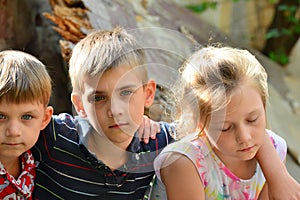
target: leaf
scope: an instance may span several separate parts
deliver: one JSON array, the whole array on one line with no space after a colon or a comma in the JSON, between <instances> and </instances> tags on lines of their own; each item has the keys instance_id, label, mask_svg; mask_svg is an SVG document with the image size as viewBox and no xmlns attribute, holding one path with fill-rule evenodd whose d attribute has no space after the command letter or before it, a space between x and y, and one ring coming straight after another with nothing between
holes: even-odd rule
<instances>
[{"instance_id":1,"label":"leaf","mask_svg":"<svg viewBox=\"0 0 300 200\"><path fill-rule=\"evenodd\" d=\"M196 13L201 13L207 10L208 9L216 9L216 8L218 4L217 2L207 2L207 1L200 4L194 5L188 5L185 7L192 11Z\"/></svg>"},{"instance_id":2,"label":"leaf","mask_svg":"<svg viewBox=\"0 0 300 200\"><path fill-rule=\"evenodd\" d=\"M277 30L279 29L273 29L271 30L265 34L265 39L267 40L273 38L280 37L281 35L279 31Z\"/></svg>"},{"instance_id":3,"label":"leaf","mask_svg":"<svg viewBox=\"0 0 300 200\"><path fill-rule=\"evenodd\" d=\"M201 13L207 10L207 3L201 3L203 4L193 5L188 5L185 7L192 11L196 13Z\"/></svg>"}]
</instances>

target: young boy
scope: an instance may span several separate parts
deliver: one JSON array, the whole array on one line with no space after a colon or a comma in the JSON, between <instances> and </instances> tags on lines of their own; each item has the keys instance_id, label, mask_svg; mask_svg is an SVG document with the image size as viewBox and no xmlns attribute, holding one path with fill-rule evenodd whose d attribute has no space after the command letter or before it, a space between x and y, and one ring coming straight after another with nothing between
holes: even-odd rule
<instances>
[{"instance_id":1,"label":"young boy","mask_svg":"<svg viewBox=\"0 0 300 200\"><path fill-rule=\"evenodd\" d=\"M143 119L144 108L151 105L155 96L156 85L153 80L148 80L144 51L137 44L132 37L122 29L118 28L111 31L99 31L92 33L77 44L74 48L70 63L70 75L73 88L71 99L79 116L74 119L65 113L54 117L50 125L42 132L36 147L36 157L40 161L37 171L35 197L43 199L85 199L90 198L113 199L142 199L154 175L153 164L154 159L162 147L166 146L172 139L170 134L171 130L167 124L161 123L162 132L146 144L140 142L136 132Z\"/></svg>"},{"instance_id":2,"label":"young boy","mask_svg":"<svg viewBox=\"0 0 300 200\"><path fill-rule=\"evenodd\" d=\"M155 91L155 82L148 80L143 51L136 43L131 36L122 29L117 28L110 31L97 31L92 33L75 45L70 62L70 67L69 71L73 88L71 100L79 116L74 119L69 115L63 114L54 117L51 123L42 131L34 152L36 157L40 162L37 169L35 193L35 198L47 199L142 199L154 175L153 161L161 149L169 143L172 139L170 135L172 131L167 124L161 122L161 133L157 135L155 140L150 140L148 144L142 144L136 134L137 127L141 123L144 110L144 106L150 106L153 100ZM272 164L277 166L281 166L278 160L267 160L263 155L261 160L264 165ZM274 148L268 148L260 154L275 152ZM283 177L281 180L292 182L291 179ZM274 190L281 188L273 182ZM285 170L277 167L275 171L280 172ZM266 176L268 181L272 180L272 176ZM265 147L271 147L271 143Z\"/></svg>"},{"instance_id":3,"label":"young boy","mask_svg":"<svg viewBox=\"0 0 300 200\"><path fill-rule=\"evenodd\" d=\"M40 131L50 122L53 111L52 107L48 106L51 93L51 80L44 65L34 57L26 53L12 50L0 51L0 134L0 199L33 199L30 197L34 187L35 169L35 163L30 149L33 147L38 138Z\"/></svg>"}]
</instances>

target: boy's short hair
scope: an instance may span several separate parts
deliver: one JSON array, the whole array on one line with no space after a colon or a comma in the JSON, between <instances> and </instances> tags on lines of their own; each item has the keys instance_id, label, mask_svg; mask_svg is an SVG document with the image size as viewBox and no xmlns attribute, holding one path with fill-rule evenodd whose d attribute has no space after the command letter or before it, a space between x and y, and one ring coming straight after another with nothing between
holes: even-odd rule
<instances>
[{"instance_id":1,"label":"boy's short hair","mask_svg":"<svg viewBox=\"0 0 300 200\"><path fill-rule=\"evenodd\" d=\"M83 92L83 85L84 79L99 76L106 71L119 66L121 64L125 64L131 66L132 68L139 67L138 71L144 85L148 81L148 77L144 49L140 47L133 37L122 28L121 27L117 27L111 30L100 30L92 32L74 46L72 54L69 64L69 73L73 89L73 92Z\"/></svg>"},{"instance_id":2,"label":"boy's short hair","mask_svg":"<svg viewBox=\"0 0 300 200\"><path fill-rule=\"evenodd\" d=\"M27 53L19 51L13 50L7 50L0 52L0 101L5 100L9 102L21 103L28 102L33 102L38 100L46 106L47 106L50 100L51 94L51 79L46 69L45 65L33 56Z\"/></svg>"}]
</instances>

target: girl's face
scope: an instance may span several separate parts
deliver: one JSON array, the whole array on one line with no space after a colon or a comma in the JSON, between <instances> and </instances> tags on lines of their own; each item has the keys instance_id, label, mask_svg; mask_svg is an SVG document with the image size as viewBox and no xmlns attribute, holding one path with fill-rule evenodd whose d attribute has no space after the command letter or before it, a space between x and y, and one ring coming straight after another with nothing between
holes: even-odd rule
<instances>
[{"instance_id":1,"label":"girl's face","mask_svg":"<svg viewBox=\"0 0 300 200\"><path fill-rule=\"evenodd\" d=\"M266 126L265 111L260 94L257 89L250 84L246 83L242 83L234 92L231 99L224 112L223 118L212 118L210 122L209 127L205 130L210 141L214 145L213 149L224 163L227 159L230 163L233 159L237 161L245 161L253 159L261 145L262 145Z\"/></svg>"}]
</instances>

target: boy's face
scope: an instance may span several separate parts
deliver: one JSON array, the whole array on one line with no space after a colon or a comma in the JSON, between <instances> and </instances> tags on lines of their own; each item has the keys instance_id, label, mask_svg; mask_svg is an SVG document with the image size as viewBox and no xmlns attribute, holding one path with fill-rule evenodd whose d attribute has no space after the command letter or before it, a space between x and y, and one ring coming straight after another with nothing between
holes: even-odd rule
<instances>
[{"instance_id":1,"label":"boy's face","mask_svg":"<svg viewBox=\"0 0 300 200\"><path fill-rule=\"evenodd\" d=\"M144 113L144 107L152 104L154 97L156 85L154 81L149 81L147 85L143 86L141 78L138 77L138 72L126 65L120 65L116 68L106 71L100 78L89 79L84 82L84 93L79 97L71 98L76 108L77 112L81 113L84 112L91 124L99 133L104 133L108 139L116 145L122 148L127 148L132 139L134 133L138 128L142 122ZM81 100L79 102L75 100L76 98Z\"/></svg>"},{"instance_id":2,"label":"boy's face","mask_svg":"<svg viewBox=\"0 0 300 200\"><path fill-rule=\"evenodd\" d=\"M14 161L22 154L26 151L33 147L37 140L41 130L44 129L51 119L53 111L52 107L46 107L39 101L32 103L10 103L3 99L0 103L0 160L3 164L7 163Z\"/></svg>"}]
</instances>

